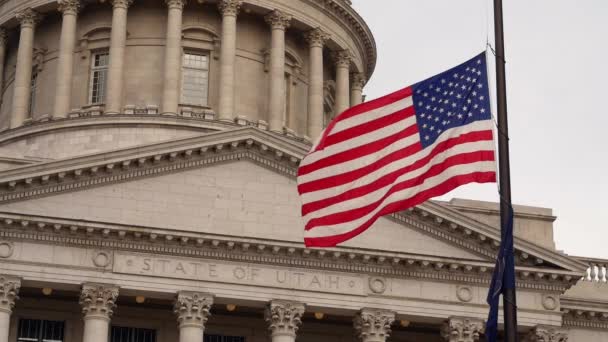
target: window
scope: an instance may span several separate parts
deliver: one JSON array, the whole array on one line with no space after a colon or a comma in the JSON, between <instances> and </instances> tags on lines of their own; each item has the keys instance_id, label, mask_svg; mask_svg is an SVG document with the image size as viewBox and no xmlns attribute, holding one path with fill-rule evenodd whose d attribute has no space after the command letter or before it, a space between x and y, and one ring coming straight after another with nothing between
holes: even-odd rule
<instances>
[{"instance_id":1,"label":"window","mask_svg":"<svg viewBox=\"0 0 608 342\"><path fill-rule=\"evenodd\" d=\"M94 53L92 59L90 79L89 94L89 100L90 104L99 104L105 102L106 88L106 84L109 60L109 55L107 51L103 52Z\"/></svg>"},{"instance_id":2,"label":"window","mask_svg":"<svg viewBox=\"0 0 608 342\"><path fill-rule=\"evenodd\" d=\"M29 319L19 319L17 339L18 342L63 342L64 334L64 322L58 321L37 320Z\"/></svg>"},{"instance_id":3,"label":"window","mask_svg":"<svg viewBox=\"0 0 608 342\"><path fill-rule=\"evenodd\" d=\"M111 333L110 342L156 342L156 331L151 329L132 328L126 327L112 326Z\"/></svg>"},{"instance_id":4,"label":"window","mask_svg":"<svg viewBox=\"0 0 608 342\"><path fill-rule=\"evenodd\" d=\"M204 341L202 342L245 342L245 337L235 336L231 336L213 335L209 335L205 334L204 337Z\"/></svg>"},{"instance_id":5,"label":"window","mask_svg":"<svg viewBox=\"0 0 608 342\"><path fill-rule=\"evenodd\" d=\"M200 106L207 106L209 63L208 56L203 54L187 52L183 54L182 73L182 77L181 102L184 104Z\"/></svg>"},{"instance_id":6,"label":"window","mask_svg":"<svg viewBox=\"0 0 608 342\"><path fill-rule=\"evenodd\" d=\"M33 71L32 73L30 87L30 92L29 113L32 118L33 116L34 111L35 107L36 99L37 79L38 77L38 73L37 71Z\"/></svg>"}]
</instances>

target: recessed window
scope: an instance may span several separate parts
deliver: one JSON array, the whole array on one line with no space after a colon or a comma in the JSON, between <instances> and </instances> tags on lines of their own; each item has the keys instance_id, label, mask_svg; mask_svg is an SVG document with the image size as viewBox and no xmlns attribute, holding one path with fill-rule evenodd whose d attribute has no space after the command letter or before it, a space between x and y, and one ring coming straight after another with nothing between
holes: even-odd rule
<instances>
[{"instance_id":1,"label":"recessed window","mask_svg":"<svg viewBox=\"0 0 608 342\"><path fill-rule=\"evenodd\" d=\"M64 342L64 322L60 321L37 320L31 319L20 319L18 324L17 341L20 342Z\"/></svg>"},{"instance_id":2,"label":"recessed window","mask_svg":"<svg viewBox=\"0 0 608 342\"><path fill-rule=\"evenodd\" d=\"M208 55L200 53L187 52L183 54L182 69L182 78L181 101L183 104L199 106L207 106L208 102L208 88L209 62Z\"/></svg>"},{"instance_id":3,"label":"recessed window","mask_svg":"<svg viewBox=\"0 0 608 342\"><path fill-rule=\"evenodd\" d=\"M156 331L151 329L146 329L116 326L112 326L110 338L110 342L156 342Z\"/></svg>"},{"instance_id":4,"label":"recessed window","mask_svg":"<svg viewBox=\"0 0 608 342\"><path fill-rule=\"evenodd\" d=\"M30 92L29 113L32 118L33 116L36 102L37 82L38 76L38 72L34 70L32 73L30 87Z\"/></svg>"},{"instance_id":5,"label":"recessed window","mask_svg":"<svg viewBox=\"0 0 608 342\"><path fill-rule=\"evenodd\" d=\"M213 335L209 335L207 333L204 337L204 342L245 342L245 337L239 336L233 336Z\"/></svg>"},{"instance_id":6,"label":"recessed window","mask_svg":"<svg viewBox=\"0 0 608 342\"><path fill-rule=\"evenodd\" d=\"M107 51L99 52L93 54L91 63L91 67L89 91L89 104L99 104L105 102L106 88L107 78L109 59L109 55Z\"/></svg>"}]
</instances>

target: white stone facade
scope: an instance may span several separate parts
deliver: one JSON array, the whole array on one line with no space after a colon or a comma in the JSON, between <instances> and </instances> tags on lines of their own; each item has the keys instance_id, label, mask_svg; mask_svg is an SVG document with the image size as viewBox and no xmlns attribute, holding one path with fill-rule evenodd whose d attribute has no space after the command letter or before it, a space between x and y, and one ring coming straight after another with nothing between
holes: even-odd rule
<instances>
[{"instance_id":1,"label":"white stone facade","mask_svg":"<svg viewBox=\"0 0 608 342\"><path fill-rule=\"evenodd\" d=\"M362 102L363 87L374 69L376 51L372 34L347 0L105 0L0 0L0 73L2 77L0 121L0 342L52 340L66 342L179 342L447 341L470 342L482 340L487 309L485 299L500 235L497 226L498 213L494 204L471 201L432 202L380 219L373 228L337 249L304 249L295 178L298 164L329 118L342 109ZM555 250L550 209L516 207L516 249L519 330L524 341L608 341L607 261L572 257ZM184 103L183 98L206 91L206 104ZM93 90L105 100L91 104Z\"/></svg>"}]
</instances>

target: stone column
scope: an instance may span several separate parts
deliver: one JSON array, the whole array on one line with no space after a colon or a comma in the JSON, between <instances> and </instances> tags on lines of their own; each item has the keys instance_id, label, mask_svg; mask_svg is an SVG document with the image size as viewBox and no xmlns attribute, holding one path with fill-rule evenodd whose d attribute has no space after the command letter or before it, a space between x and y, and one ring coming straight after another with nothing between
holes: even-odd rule
<instances>
[{"instance_id":1,"label":"stone column","mask_svg":"<svg viewBox=\"0 0 608 342\"><path fill-rule=\"evenodd\" d=\"M165 52L162 103L161 113L164 114L176 115L178 111L179 96L180 88L181 63L182 45L182 19L183 9L188 0L165 0L168 7L168 15Z\"/></svg>"},{"instance_id":2,"label":"stone column","mask_svg":"<svg viewBox=\"0 0 608 342\"><path fill-rule=\"evenodd\" d=\"M10 319L15 302L18 298L18 294L20 286L20 279L7 276L0 276L0 342L8 342L10 323Z\"/></svg>"},{"instance_id":3,"label":"stone column","mask_svg":"<svg viewBox=\"0 0 608 342\"><path fill-rule=\"evenodd\" d=\"M364 73L355 73L352 77L351 92L350 101L350 107L355 106L363 102L363 88L365 84L366 80Z\"/></svg>"},{"instance_id":4,"label":"stone column","mask_svg":"<svg viewBox=\"0 0 608 342\"><path fill-rule=\"evenodd\" d=\"M536 326L528 332L523 342L568 342L568 330L557 327L547 326Z\"/></svg>"},{"instance_id":5,"label":"stone column","mask_svg":"<svg viewBox=\"0 0 608 342\"><path fill-rule=\"evenodd\" d=\"M485 326L483 321L478 319L457 317L450 317L447 322L445 322L443 328L442 326L441 334L444 339L449 342L474 342L480 340L480 335L483 334Z\"/></svg>"},{"instance_id":6,"label":"stone column","mask_svg":"<svg viewBox=\"0 0 608 342\"><path fill-rule=\"evenodd\" d=\"M125 55L127 28L127 14L129 6L133 3L133 0L110 0L113 7L111 38L109 53L109 59L107 86L107 91L105 103L105 112L109 114L119 114L122 110L123 87Z\"/></svg>"},{"instance_id":7,"label":"stone column","mask_svg":"<svg viewBox=\"0 0 608 342\"><path fill-rule=\"evenodd\" d=\"M14 84L14 89L12 109L12 116L10 126L12 128L21 126L29 115L29 108L31 95L30 91L31 87L34 35L36 24L40 21L41 16L30 8L27 8L17 14L17 18L21 23L20 35Z\"/></svg>"},{"instance_id":8,"label":"stone column","mask_svg":"<svg viewBox=\"0 0 608 342\"><path fill-rule=\"evenodd\" d=\"M285 94L285 30L290 26L291 17L278 10L274 10L265 17L266 22L271 26L270 68L269 107L269 126L270 130L280 132L283 127L283 121Z\"/></svg>"},{"instance_id":9,"label":"stone column","mask_svg":"<svg viewBox=\"0 0 608 342\"><path fill-rule=\"evenodd\" d=\"M55 101L53 115L54 118L61 118L66 117L70 109L71 101L72 80L73 70L73 59L76 40L77 15L81 5L79 0L59 0L58 5L59 12L62 12L62 26L59 47L55 93Z\"/></svg>"},{"instance_id":10,"label":"stone column","mask_svg":"<svg viewBox=\"0 0 608 342\"><path fill-rule=\"evenodd\" d=\"M213 296L207 294L192 292L187 292L183 291L178 293L174 306L174 311L177 316L179 325L179 342L199 342L203 341L205 324L210 314L210 310L213 303Z\"/></svg>"},{"instance_id":11,"label":"stone column","mask_svg":"<svg viewBox=\"0 0 608 342\"><path fill-rule=\"evenodd\" d=\"M308 101L308 125L307 134L314 142L320 134L323 128L324 100L323 60L323 45L329 36L319 28L315 28L307 33L305 37L309 44L309 78Z\"/></svg>"},{"instance_id":12,"label":"stone column","mask_svg":"<svg viewBox=\"0 0 608 342\"><path fill-rule=\"evenodd\" d=\"M361 310L354 319L353 321L356 334L361 342L385 342L390 335L391 331L391 326L395 319L395 313L390 311L375 309L366 309Z\"/></svg>"},{"instance_id":13,"label":"stone column","mask_svg":"<svg viewBox=\"0 0 608 342\"><path fill-rule=\"evenodd\" d=\"M237 32L237 17L239 9L243 0L222 0L218 2L218 7L222 15L222 31L220 53L220 72L219 95L219 120L233 121L235 117L235 105L234 101L235 85L236 36Z\"/></svg>"},{"instance_id":14,"label":"stone column","mask_svg":"<svg viewBox=\"0 0 608 342\"><path fill-rule=\"evenodd\" d=\"M119 291L118 287L112 285L98 284L83 284L80 298L80 303L84 317L84 330L82 342L107 342L109 331L110 321Z\"/></svg>"},{"instance_id":15,"label":"stone column","mask_svg":"<svg viewBox=\"0 0 608 342\"><path fill-rule=\"evenodd\" d=\"M298 329L301 324L301 318L305 311L305 307L302 303L278 300L273 300L268 305L265 312L265 319L268 324L271 335L271 342L294 342L296 338L296 334Z\"/></svg>"},{"instance_id":16,"label":"stone column","mask_svg":"<svg viewBox=\"0 0 608 342\"><path fill-rule=\"evenodd\" d=\"M351 57L349 51L343 50L338 52L334 53L333 57L336 64L336 84L335 107L335 115L339 115L350 106L349 91L350 85L349 78Z\"/></svg>"},{"instance_id":17,"label":"stone column","mask_svg":"<svg viewBox=\"0 0 608 342\"><path fill-rule=\"evenodd\" d=\"M6 29L0 27L0 90L2 90L4 86L4 68L6 53L6 46L8 42L7 32ZM0 104L2 101L2 97L0 92Z\"/></svg>"}]
</instances>

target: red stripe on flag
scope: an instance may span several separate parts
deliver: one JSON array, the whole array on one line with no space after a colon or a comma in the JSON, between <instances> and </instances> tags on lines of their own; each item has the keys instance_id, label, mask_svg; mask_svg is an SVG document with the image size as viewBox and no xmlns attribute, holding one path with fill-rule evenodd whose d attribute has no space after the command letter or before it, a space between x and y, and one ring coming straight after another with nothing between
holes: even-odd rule
<instances>
[{"instance_id":1,"label":"red stripe on flag","mask_svg":"<svg viewBox=\"0 0 608 342\"><path fill-rule=\"evenodd\" d=\"M310 238L304 238L306 247L333 247L340 243L355 237L365 231L381 216L396 212L403 208L412 207L422 203L431 198L445 194L462 185L475 182L480 183L485 183L496 182L496 172L475 172L468 174L455 176L434 187L418 193L414 196L405 200L389 204L367 221L356 229L340 235L329 236Z\"/></svg>"}]
</instances>

